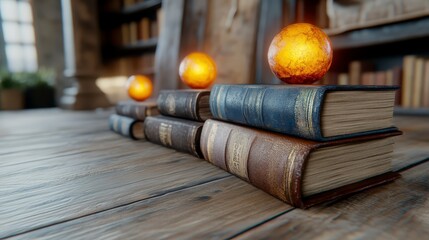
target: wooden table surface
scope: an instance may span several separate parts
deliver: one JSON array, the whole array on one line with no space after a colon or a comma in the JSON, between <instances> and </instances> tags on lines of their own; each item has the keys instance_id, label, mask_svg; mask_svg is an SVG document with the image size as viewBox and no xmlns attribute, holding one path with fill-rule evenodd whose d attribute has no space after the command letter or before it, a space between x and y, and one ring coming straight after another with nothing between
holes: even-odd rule
<instances>
[{"instance_id":1,"label":"wooden table surface","mask_svg":"<svg viewBox=\"0 0 429 240\"><path fill-rule=\"evenodd\" d=\"M176 239L213 239L236 238L308 239L312 238L331 239L355 238L420 239L429 237L429 117L394 117L397 125L405 134L397 138L395 149L394 169L402 174L402 178L392 183L368 190L343 199L316 206L306 210L297 209L290 206L200 159L144 141L132 141L108 131L108 112L75 112L54 109L17 112L0 112L0 238L25 239L41 238L46 239L157 239L161 238Z\"/></svg>"}]
</instances>

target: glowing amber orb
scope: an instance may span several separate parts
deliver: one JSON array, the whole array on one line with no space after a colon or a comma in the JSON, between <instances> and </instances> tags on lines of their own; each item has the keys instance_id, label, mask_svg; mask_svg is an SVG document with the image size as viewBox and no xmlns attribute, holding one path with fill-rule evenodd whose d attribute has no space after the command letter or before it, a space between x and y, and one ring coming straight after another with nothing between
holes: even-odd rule
<instances>
[{"instance_id":1,"label":"glowing amber orb","mask_svg":"<svg viewBox=\"0 0 429 240\"><path fill-rule=\"evenodd\" d=\"M269 48L268 55L268 59L271 70L279 79L287 83L296 84L310 84L321 79L328 70L331 64L333 52L329 38L322 30L315 26L305 23L296 23L288 26L281 30L273 39Z\"/></svg>"},{"instance_id":2,"label":"glowing amber orb","mask_svg":"<svg viewBox=\"0 0 429 240\"><path fill-rule=\"evenodd\" d=\"M188 55L184 58L180 64L179 70L179 74L181 79L185 84L191 88L196 89L202 89L206 88L212 84L216 77L217 72L215 63L212 58L207 55L203 53L194 52Z\"/></svg>"},{"instance_id":3,"label":"glowing amber orb","mask_svg":"<svg viewBox=\"0 0 429 240\"><path fill-rule=\"evenodd\" d=\"M150 97L152 93L153 89L153 86L151 80L145 76L141 75L133 75L128 78L127 82L127 86L128 95L133 99L137 101L143 101Z\"/></svg>"}]
</instances>

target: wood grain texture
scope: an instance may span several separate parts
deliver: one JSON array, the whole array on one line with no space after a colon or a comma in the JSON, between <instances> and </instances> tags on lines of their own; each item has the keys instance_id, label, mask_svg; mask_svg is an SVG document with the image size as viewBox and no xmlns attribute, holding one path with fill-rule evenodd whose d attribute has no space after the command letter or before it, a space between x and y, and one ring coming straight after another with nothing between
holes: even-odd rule
<instances>
[{"instance_id":1,"label":"wood grain texture","mask_svg":"<svg viewBox=\"0 0 429 240\"><path fill-rule=\"evenodd\" d=\"M179 85L178 78L179 57L179 53L184 7L184 0L164 0L162 4L163 14L163 18L159 40L155 56L155 87L152 96L156 97L158 93L161 89L177 89Z\"/></svg>"},{"instance_id":2,"label":"wood grain texture","mask_svg":"<svg viewBox=\"0 0 429 240\"><path fill-rule=\"evenodd\" d=\"M208 0L186 0L185 2L183 22L183 26L181 34L180 48L179 63L184 57L193 52L199 51L199 52L203 51L203 46L204 44L207 18L208 6ZM180 88L187 88L186 84L182 81L180 81Z\"/></svg>"},{"instance_id":3,"label":"wood grain texture","mask_svg":"<svg viewBox=\"0 0 429 240\"><path fill-rule=\"evenodd\" d=\"M235 14L231 14L234 5L234 1L226 0L208 0L208 13L205 40L203 50L213 57L217 65L218 74L215 83L254 83L254 60L258 15L260 0L255 0L237 1L237 10ZM228 28L228 18L232 19L230 27Z\"/></svg>"},{"instance_id":4,"label":"wood grain texture","mask_svg":"<svg viewBox=\"0 0 429 240\"><path fill-rule=\"evenodd\" d=\"M239 231L278 214L288 211L291 207L279 201L236 178L231 176L227 178L168 194L161 197L157 197L114 209L101 213L78 219L62 224L46 228L19 236L23 239L27 238L60 239L65 238L75 239L84 238L88 239L100 237L123 239L225 239Z\"/></svg>"},{"instance_id":5,"label":"wood grain texture","mask_svg":"<svg viewBox=\"0 0 429 240\"><path fill-rule=\"evenodd\" d=\"M194 157L143 141L136 142L123 138L108 130L107 114L65 112L54 110L31 114L21 113L0 115L0 142L0 186L0 238L24 232L65 221L133 202L222 178L228 176L228 174Z\"/></svg>"},{"instance_id":6,"label":"wood grain texture","mask_svg":"<svg viewBox=\"0 0 429 240\"><path fill-rule=\"evenodd\" d=\"M427 235L429 227L428 208L429 179L427 174L429 166L427 161L429 148L427 118L421 117L395 117L397 126L406 132L398 139L395 151L394 168L402 170L403 177L393 183L359 193L345 199L317 206L304 211L292 208L237 178L197 158L143 141L137 142L123 138L109 131L107 119L111 112L71 112L54 109L17 112L0 112L0 238L11 236L19 239L38 238L48 239L105 238L131 239L136 238L198 238L227 238L237 236L241 238L368 238L416 238Z\"/></svg>"},{"instance_id":7,"label":"wood grain texture","mask_svg":"<svg viewBox=\"0 0 429 240\"><path fill-rule=\"evenodd\" d=\"M283 5L287 5L286 1L282 0L273 0L271 1L260 1L258 29L256 42L257 41L255 52L255 82L261 84L277 84L281 82L272 72L268 64L267 57L268 49L274 36L281 30L282 26L289 25L282 22L284 14L283 9Z\"/></svg>"},{"instance_id":8,"label":"wood grain texture","mask_svg":"<svg viewBox=\"0 0 429 240\"><path fill-rule=\"evenodd\" d=\"M429 174L429 161L418 166L405 171L402 178L392 183L354 195L341 201L311 208L307 211L296 209L239 236L238 239L246 239L250 238L261 239L268 235L273 239L399 239L421 239L429 234Z\"/></svg>"}]
</instances>

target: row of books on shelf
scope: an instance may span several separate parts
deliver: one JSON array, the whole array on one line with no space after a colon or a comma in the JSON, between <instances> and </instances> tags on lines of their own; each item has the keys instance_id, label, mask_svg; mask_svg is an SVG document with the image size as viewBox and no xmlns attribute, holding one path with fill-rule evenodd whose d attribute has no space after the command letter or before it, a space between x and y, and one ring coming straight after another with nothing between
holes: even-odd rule
<instances>
[{"instance_id":1,"label":"row of books on shelf","mask_svg":"<svg viewBox=\"0 0 429 240\"><path fill-rule=\"evenodd\" d=\"M349 71L346 73L341 73L329 72L318 84L359 85L375 85L398 86L400 87L395 102L396 105L406 108L429 108L429 59L412 55L404 56L402 66L398 66L387 70L380 71L376 71L374 64L369 62L357 61L352 61L349 65Z\"/></svg>"},{"instance_id":2,"label":"row of books on shelf","mask_svg":"<svg viewBox=\"0 0 429 240\"><path fill-rule=\"evenodd\" d=\"M120 26L107 31L106 41L110 46L123 46L136 44L140 42L158 38L159 34L160 28L158 20L152 20L149 18L145 17L140 20L121 24Z\"/></svg>"},{"instance_id":3,"label":"row of books on shelf","mask_svg":"<svg viewBox=\"0 0 429 240\"><path fill-rule=\"evenodd\" d=\"M401 134L393 125L393 109L396 89L392 87L358 86L223 85L216 85L210 90L165 90L161 91L156 102L122 102L117 104L116 113L111 115L109 122L111 130L134 139L142 139L183 152L189 153L233 174L266 192L292 205L303 208L343 196L396 179L399 175L391 171L390 163L393 152L394 136Z\"/></svg>"}]
</instances>

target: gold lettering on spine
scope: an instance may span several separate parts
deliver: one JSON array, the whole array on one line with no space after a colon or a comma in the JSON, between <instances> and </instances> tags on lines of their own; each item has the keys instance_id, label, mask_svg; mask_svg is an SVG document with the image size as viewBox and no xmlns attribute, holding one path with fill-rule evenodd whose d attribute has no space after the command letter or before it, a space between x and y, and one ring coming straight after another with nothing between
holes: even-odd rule
<instances>
[{"instance_id":1,"label":"gold lettering on spine","mask_svg":"<svg viewBox=\"0 0 429 240\"><path fill-rule=\"evenodd\" d=\"M303 89L299 94L296 99L294 111L295 111L295 120L298 131L300 135L308 137L315 137L313 122L313 113L315 98L317 93L317 89Z\"/></svg>"},{"instance_id":2,"label":"gold lettering on spine","mask_svg":"<svg viewBox=\"0 0 429 240\"><path fill-rule=\"evenodd\" d=\"M166 146L170 146L172 145L171 134L172 130L172 126L171 124L161 123L159 127L159 136L161 143L165 145Z\"/></svg>"},{"instance_id":3,"label":"gold lettering on spine","mask_svg":"<svg viewBox=\"0 0 429 240\"><path fill-rule=\"evenodd\" d=\"M292 190L293 188L292 183L294 171L295 163L298 151L297 147L293 147L295 148L292 148L288 156L285 174L285 193L289 203L292 203Z\"/></svg>"},{"instance_id":4,"label":"gold lettering on spine","mask_svg":"<svg viewBox=\"0 0 429 240\"><path fill-rule=\"evenodd\" d=\"M250 149L255 137L250 134L240 132L232 130L228 142L227 147L226 160L227 166L230 172L235 175L238 176L247 181L249 181L248 176L247 165Z\"/></svg>"},{"instance_id":5,"label":"gold lettering on spine","mask_svg":"<svg viewBox=\"0 0 429 240\"><path fill-rule=\"evenodd\" d=\"M170 115L174 115L175 113L175 100L173 95L172 94L168 94L166 100L166 105L167 109L166 110Z\"/></svg>"},{"instance_id":6,"label":"gold lettering on spine","mask_svg":"<svg viewBox=\"0 0 429 240\"><path fill-rule=\"evenodd\" d=\"M222 120L224 117L222 114L220 109L222 109L220 108L225 106L221 106L221 101L223 101L225 100L225 96L223 96L224 88L224 86L219 86L217 90L216 103L217 117L221 118Z\"/></svg>"},{"instance_id":7,"label":"gold lettering on spine","mask_svg":"<svg viewBox=\"0 0 429 240\"><path fill-rule=\"evenodd\" d=\"M214 153L213 148L215 144L216 135L218 127L218 125L213 123L211 125L210 123L209 133L207 139L207 146L206 144L207 150L207 159L206 160L212 163L214 163L213 159L214 157Z\"/></svg>"}]
</instances>

